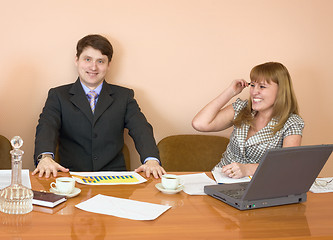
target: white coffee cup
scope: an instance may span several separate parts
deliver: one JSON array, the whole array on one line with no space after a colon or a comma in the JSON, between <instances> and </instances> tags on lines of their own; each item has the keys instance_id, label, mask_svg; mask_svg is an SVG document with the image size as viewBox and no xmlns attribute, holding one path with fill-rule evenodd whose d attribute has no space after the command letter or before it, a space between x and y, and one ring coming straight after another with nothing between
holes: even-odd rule
<instances>
[{"instance_id":1,"label":"white coffee cup","mask_svg":"<svg viewBox=\"0 0 333 240\"><path fill-rule=\"evenodd\" d=\"M52 189L59 193L63 194L67 194L72 193L75 187L75 181L73 178L69 177L60 177L56 179L56 182L52 182L50 185Z\"/></svg>"},{"instance_id":2,"label":"white coffee cup","mask_svg":"<svg viewBox=\"0 0 333 240\"><path fill-rule=\"evenodd\" d=\"M178 188L180 184L180 180L178 176L176 175L170 174L166 174L162 176L161 181L163 187L168 190L174 190Z\"/></svg>"}]
</instances>

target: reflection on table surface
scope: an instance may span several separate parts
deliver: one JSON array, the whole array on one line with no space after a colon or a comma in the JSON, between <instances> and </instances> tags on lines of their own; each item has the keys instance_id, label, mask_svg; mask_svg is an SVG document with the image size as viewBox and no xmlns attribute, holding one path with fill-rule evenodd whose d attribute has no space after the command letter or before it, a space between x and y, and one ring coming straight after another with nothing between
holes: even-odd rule
<instances>
[{"instance_id":1,"label":"reflection on table surface","mask_svg":"<svg viewBox=\"0 0 333 240\"><path fill-rule=\"evenodd\" d=\"M76 186L82 190L79 196L70 199L54 208L49 208L34 206L34 211L25 215L11 215L0 213L0 239L44 239L146 239L150 238L163 239L252 239L296 239L316 239L320 240L333 239L333 218L332 211L333 193L316 194L308 193L308 200L304 203L244 211L240 211L209 196L191 196L181 192L173 195L163 194L156 189L155 184L161 180L149 178L145 184L134 185L95 186L76 184ZM75 205L98 194L102 194L110 196L172 206L171 208L154 221L139 221L124 219L112 216L91 213L75 208ZM48 191L50 184L54 179L39 178L35 176L30 176L33 190L43 190ZM60 173L60 176L67 176L67 173ZM179 175L184 173L174 173ZM210 173L206 174L211 177Z\"/></svg>"}]
</instances>

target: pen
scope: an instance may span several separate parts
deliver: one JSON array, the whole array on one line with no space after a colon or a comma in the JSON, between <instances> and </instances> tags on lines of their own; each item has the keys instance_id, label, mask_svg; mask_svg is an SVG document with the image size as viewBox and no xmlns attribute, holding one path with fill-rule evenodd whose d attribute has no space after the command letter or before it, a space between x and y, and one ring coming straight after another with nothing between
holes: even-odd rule
<instances>
[{"instance_id":1,"label":"pen","mask_svg":"<svg viewBox=\"0 0 333 240\"><path fill-rule=\"evenodd\" d=\"M82 176L76 175L70 175L72 176L80 179L86 182L86 181L90 182L94 182L94 180L90 178Z\"/></svg>"}]
</instances>

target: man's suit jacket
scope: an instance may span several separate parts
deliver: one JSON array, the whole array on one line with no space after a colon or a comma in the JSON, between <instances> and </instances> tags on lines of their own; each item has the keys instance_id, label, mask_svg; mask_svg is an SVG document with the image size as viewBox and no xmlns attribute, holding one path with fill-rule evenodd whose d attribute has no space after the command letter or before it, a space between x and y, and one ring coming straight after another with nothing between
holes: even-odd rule
<instances>
[{"instance_id":1,"label":"man's suit jacket","mask_svg":"<svg viewBox=\"0 0 333 240\"><path fill-rule=\"evenodd\" d=\"M104 81L102 89L95 108L95 113L93 114L86 96L79 79L75 83L66 85L51 89L40 117L36 131L34 159L36 165L36 160L39 154L46 152L56 153L56 146L59 145L59 156L61 165L73 171L77 171L126 170L122 150L124 142L124 128L129 129L129 135L133 138L136 148L139 153L142 162L148 157L154 157L159 158L159 154L153 134L153 130L140 109L135 99L133 90L115 85L109 84Z\"/></svg>"}]
</instances>

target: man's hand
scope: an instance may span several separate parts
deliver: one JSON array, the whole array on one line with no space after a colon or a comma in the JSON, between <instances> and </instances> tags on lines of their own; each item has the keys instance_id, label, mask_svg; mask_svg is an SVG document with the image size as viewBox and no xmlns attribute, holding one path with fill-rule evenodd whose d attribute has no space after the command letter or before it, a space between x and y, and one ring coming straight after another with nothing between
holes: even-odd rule
<instances>
[{"instance_id":1,"label":"man's hand","mask_svg":"<svg viewBox=\"0 0 333 240\"><path fill-rule=\"evenodd\" d=\"M32 173L33 176L39 172L39 177L43 177L43 176L45 172L45 177L48 178L53 174L54 177L56 177L58 171L67 172L70 170L66 168L65 168L56 162L50 157L46 157L42 158L36 168Z\"/></svg>"},{"instance_id":2,"label":"man's hand","mask_svg":"<svg viewBox=\"0 0 333 240\"><path fill-rule=\"evenodd\" d=\"M150 177L150 173L151 174L156 178L161 178L163 174L166 174L166 171L162 168L158 162L159 161L153 160L148 160L147 162L136 169L135 168L135 172L144 172L146 173L146 177Z\"/></svg>"}]
</instances>

